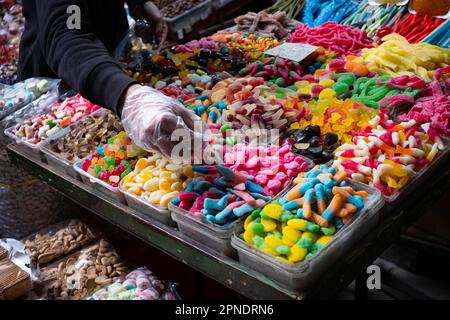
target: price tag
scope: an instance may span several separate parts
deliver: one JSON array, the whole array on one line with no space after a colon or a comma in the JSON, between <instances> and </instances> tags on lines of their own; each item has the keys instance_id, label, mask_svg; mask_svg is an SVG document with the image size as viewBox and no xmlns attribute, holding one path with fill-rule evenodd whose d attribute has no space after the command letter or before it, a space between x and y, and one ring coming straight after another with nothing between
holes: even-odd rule
<instances>
[{"instance_id":1,"label":"price tag","mask_svg":"<svg viewBox=\"0 0 450 320\"><path fill-rule=\"evenodd\" d=\"M274 48L270 49L265 52L266 55L277 56L298 62L302 61L312 53L318 49L318 47L312 45L300 43L285 43Z\"/></svg>"}]
</instances>

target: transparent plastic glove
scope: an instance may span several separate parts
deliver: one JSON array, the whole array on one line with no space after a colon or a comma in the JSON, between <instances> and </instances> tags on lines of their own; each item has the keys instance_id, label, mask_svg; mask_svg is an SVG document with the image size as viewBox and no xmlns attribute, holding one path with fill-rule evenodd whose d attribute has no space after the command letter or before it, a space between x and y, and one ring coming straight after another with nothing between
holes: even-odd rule
<instances>
[{"instance_id":1,"label":"transparent plastic glove","mask_svg":"<svg viewBox=\"0 0 450 320\"><path fill-rule=\"evenodd\" d=\"M183 137L182 143L191 145L190 154L182 154L184 162L192 162L192 157L194 150L194 141L197 140L197 146L200 145L196 152L204 146L202 139L202 134L204 127L199 117L175 100L150 87L138 86L132 86L128 91L125 98L122 113L122 123L126 131L135 144L146 150L159 152L167 158L179 160L179 155L172 156L172 151L174 147L180 144L180 141L173 141L172 137ZM195 129L197 133L193 133Z\"/></svg>"}]
</instances>

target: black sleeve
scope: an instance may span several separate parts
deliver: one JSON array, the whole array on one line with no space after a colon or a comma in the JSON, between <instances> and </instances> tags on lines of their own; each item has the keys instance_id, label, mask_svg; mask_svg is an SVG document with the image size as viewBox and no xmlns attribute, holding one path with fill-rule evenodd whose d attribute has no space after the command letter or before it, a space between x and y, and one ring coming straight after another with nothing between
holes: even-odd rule
<instances>
[{"instance_id":1,"label":"black sleeve","mask_svg":"<svg viewBox=\"0 0 450 320\"><path fill-rule=\"evenodd\" d=\"M83 17L83 12L88 13L87 2L93 0L37 0L36 5L36 11L39 21L39 40L42 52L48 65L60 78L64 80L73 88L79 91L85 97L91 101L115 112L121 97L127 87L136 81L126 75L115 60L109 54L102 42L92 33L88 33L89 27ZM81 30L68 29L67 22L69 15L66 8L71 5L78 5L81 10Z\"/></svg>"}]
</instances>

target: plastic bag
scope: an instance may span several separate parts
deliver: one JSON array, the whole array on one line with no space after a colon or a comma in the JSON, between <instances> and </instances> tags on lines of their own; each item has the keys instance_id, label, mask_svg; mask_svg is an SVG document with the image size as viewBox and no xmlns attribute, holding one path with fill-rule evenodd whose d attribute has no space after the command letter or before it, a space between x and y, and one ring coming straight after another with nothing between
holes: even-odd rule
<instances>
[{"instance_id":1,"label":"plastic bag","mask_svg":"<svg viewBox=\"0 0 450 320\"><path fill-rule=\"evenodd\" d=\"M176 290L176 284L172 283L166 283L158 279L150 270L145 267L140 267L129 273L125 277L118 280L112 284L96 292L87 299L90 300L181 300Z\"/></svg>"}]
</instances>

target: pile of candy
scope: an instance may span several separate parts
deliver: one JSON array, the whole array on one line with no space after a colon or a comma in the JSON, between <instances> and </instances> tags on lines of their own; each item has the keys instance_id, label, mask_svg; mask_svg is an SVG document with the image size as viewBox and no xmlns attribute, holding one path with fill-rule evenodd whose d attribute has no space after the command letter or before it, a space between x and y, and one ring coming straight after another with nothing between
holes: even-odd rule
<instances>
[{"instance_id":1,"label":"pile of candy","mask_svg":"<svg viewBox=\"0 0 450 320\"><path fill-rule=\"evenodd\" d=\"M82 166L82 170L97 178L113 187L118 187L121 179L125 177L132 172L133 168L136 163L138 158L147 156L147 152L134 144L124 131L121 131L118 135L108 139L107 144L97 148L95 153L91 156L83 161Z\"/></svg>"},{"instance_id":2,"label":"pile of candy","mask_svg":"<svg viewBox=\"0 0 450 320\"><path fill-rule=\"evenodd\" d=\"M428 94L424 92L423 96L416 100L413 107L406 113L400 114L398 118L403 121L414 120L419 125L429 125L431 129L435 131L437 134L449 137L450 135L450 85L446 84L449 80L440 81L441 74L450 73L450 67L436 71L435 80L429 84Z\"/></svg>"},{"instance_id":3,"label":"pile of candy","mask_svg":"<svg viewBox=\"0 0 450 320\"><path fill-rule=\"evenodd\" d=\"M25 19L22 14L22 7L19 3L11 6L4 16L0 16L0 83L4 83L9 84L14 83L17 79L17 63L19 55L19 44L24 29Z\"/></svg>"},{"instance_id":4,"label":"pile of candy","mask_svg":"<svg viewBox=\"0 0 450 320\"><path fill-rule=\"evenodd\" d=\"M124 279L121 279L98 291L91 295L87 300L174 300L175 298L174 294L168 285L158 279L151 271L144 267L135 270L127 274Z\"/></svg>"},{"instance_id":5,"label":"pile of candy","mask_svg":"<svg viewBox=\"0 0 450 320\"><path fill-rule=\"evenodd\" d=\"M207 175L194 178L187 186L171 203L188 212L195 217L205 216L206 220L216 224L225 225L245 215L257 207L261 207L284 189L299 172L303 171L308 167L308 163L293 154L287 145L281 148L277 146L263 147L250 147L240 144L233 146L231 152L225 153L223 159L224 165L208 166L194 166L193 171Z\"/></svg>"},{"instance_id":6,"label":"pile of candy","mask_svg":"<svg viewBox=\"0 0 450 320\"><path fill-rule=\"evenodd\" d=\"M450 49L443 48L425 43L421 43L412 45L402 36L395 34L391 34L382 38L383 42L380 46L375 48L363 49L361 54L364 59L364 63L368 66L369 69L381 75L387 75L393 77L404 75L412 76L417 75L426 81L430 81L433 79L434 71L439 68L444 67L450 63Z\"/></svg>"},{"instance_id":7,"label":"pile of candy","mask_svg":"<svg viewBox=\"0 0 450 320\"><path fill-rule=\"evenodd\" d=\"M323 165L316 167L309 172L300 174L295 180L296 186L278 201L274 201L260 209L253 210L244 223L244 232L241 236L246 243L285 262L294 263L308 260L331 240L334 234L347 223L364 208L364 198L368 196L366 191L356 191L345 182L346 175L344 171L338 171L334 168Z\"/></svg>"},{"instance_id":8,"label":"pile of candy","mask_svg":"<svg viewBox=\"0 0 450 320\"><path fill-rule=\"evenodd\" d=\"M430 130L425 133L416 125L414 120L398 123L388 120L386 114L379 114L370 121L370 126L354 136L351 143L346 143L338 147L335 154L337 158L334 162L333 166L346 172L348 176L355 180L372 185L378 189L386 196L391 196L399 189L405 186L412 176L422 168L431 162L437 154L444 146L440 138Z\"/></svg>"},{"instance_id":9,"label":"pile of candy","mask_svg":"<svg viewBox=\"0 0 450 320\"><path fill-rule=\"evenodd\" d=\"M352 98L355 101L375 109L379 109L379 102L386 97L392 96L400 94L412 97L417 97L423 87L425 86L425 82L421 79L417 77L411 77L405 76L391 79L387 76L382 76L378 77L376 76L371 78L362 77L355 81ZM403 90L399 89L403 87L405 88Z\"/></svg>"},{"instance_id":10,"label":"pile of candy","mask_svg":"<svg viewBox=\"0 0 450 320\"><path fill-rule=\"evenodd\" d=\"M37 99L43 94L47 92L50 88L50 84L47 80L43 79L36 79L32 78L18 83L12 86L7 86L0 90L0 118L10 113L15 111Z\"/></svg>"},{"instance_id":11,"label":"pile of candy","mask_svg":"<svg viewBox=\"0 0 450 320\"><path fill-rule=\"evenodd\" d=\"M332 1L326 0L307 0L304 8L301 21L311 27L315 27L320 25L328 21L339 23L344 19L351 13L354 12L357 6L353 1L341 0L336 0Z\"/></svg>"},{"instance_id":12,"label":"pile of candy","mask_svg":"<svg viewBox=\"0 0 450 320\"><path fill-rule=\"evenodd\" d=\"M111 112L106 109L88 116L83 120L65 136L55 141L50 142L48 149L58 154L63 158L70 162L74 162L80 159L84 158L90 154L94 153L99 146L107 143L109 139L115 136L124 129L123 128L118 118Z\"/></svg>"},{"instance_id":13,"label":"pile of candy","mask_svg":"<svg viewBox=\"0 0 450 320\"><path fill-rule=\"evenodd\" d=\"M196 5L202 2L204 2L204 0L178 0L172 2L166 6L161 9L161 14L162 14L166 17L172 18L180 14L182 14L192 8Z\"/></svg>"},{"instance_id":14,"label":"pile of candy","mask_svg":"<svg viewBox=\"0 0 450 320\"><path fill-rule=\"evenodd\" d=\"M333 152L338 140L338 136L334 133L326 133L322 138L320 126L307 126L306 128L296 131L292 136L291 141L288 140L292 146L295 153L310 158L316 163L325 163L329 161L333 158Z\"/></svg>"},{"instance_id":15,"label":"pile of candy","mask_svg":"<svg viewBox=\"0 0 450 320\"><path fill-rule=\"evenodd\" d=\"M187 165L178 165L172 163L167 159L158 154L145 158L139 159L136 164L133 171L128 174L123 180L122 188L135 195L144 199L152 204L167 208L170 201L172 201L187 184L187 180L194 176L191 166Z\"/></svg>"},{"instance_id":16,"label":"pile of candy","mask_svg":"<svg viewBox=\"0 0 450 320\"><path fill-rule=\"evenodd\" d=\"M279 40L283 40L289 37L291 32L295 30L299 24L297 20L287 18L289 17L283 11L279 11L273 14L269 14L263 11L258 13L250 12L234 19L236 26L230 29L232 32L236 32L247 36L251 34L255 34L264 37L271 37Z\"/></svg>"},{"instance_id":17,"label":"pile of candy","mask_svg":"<svg viewBox=\"0 0 450 320\"><path fill-rule=\"evenodd\" d=\"M298 29L292 34L291 42L306 43L317 46L321 46L330 51L333 51L337 56L350 55L358 55L361 51L361 49L373 47L373 40L368 37L365 32L352 27L340 25L333 22L327 22L319 26L312 28L309 27L305 24L300 25Z\"/></svg>"},{"instance_id":18,"label":"pile of candy","mask_svg":"<svg viewBox=\"0 0 450 320\"><path fill-rule=\"evenodd\" d=\"M353 131L359 132L369 125L369 121L376 115L377 111L349 99L342 100L332 97L317 100L313 100L303 107L304 117L298 122L292 124L291 129L299 129L304 128L310 125L315 125L320 126L322 134L333 133L337 135L341 143L351 141Z\"/></svg>"},{"instance_id":19,"label":"pile of candy","mask_svg":"<svg viewBox=\"0 0 450 320\"><path fill-rule=\"evenodd\" d=\"M249 75L263 78L269 86L275 84L280 87L286 87L290 86L296 82L302 80L302 76L307 72L312 73L317 69L321 68L331 55L324 50L317 50L305 60L301 64L287 59L277 58L267 58L259 60L249 65L240 71L238 75L243 76Z\"/></svg>"},{"instance_id":20,"label":"pile of candy","mask_svg":"<svg viewBox=\"0 0 450 320\"><path fill-rule=\"evenodd\" d=\"M21 124L17 124L15 128L10 132L15 136L31 144L37 144L56 134L71 124L80 120L85 116L100 109L100 106L93 104L78 94L74 97L69 98L60 103L55 103L50 108L50 112L33 117L26 120Z\"/></svg>"}]
</instances>

